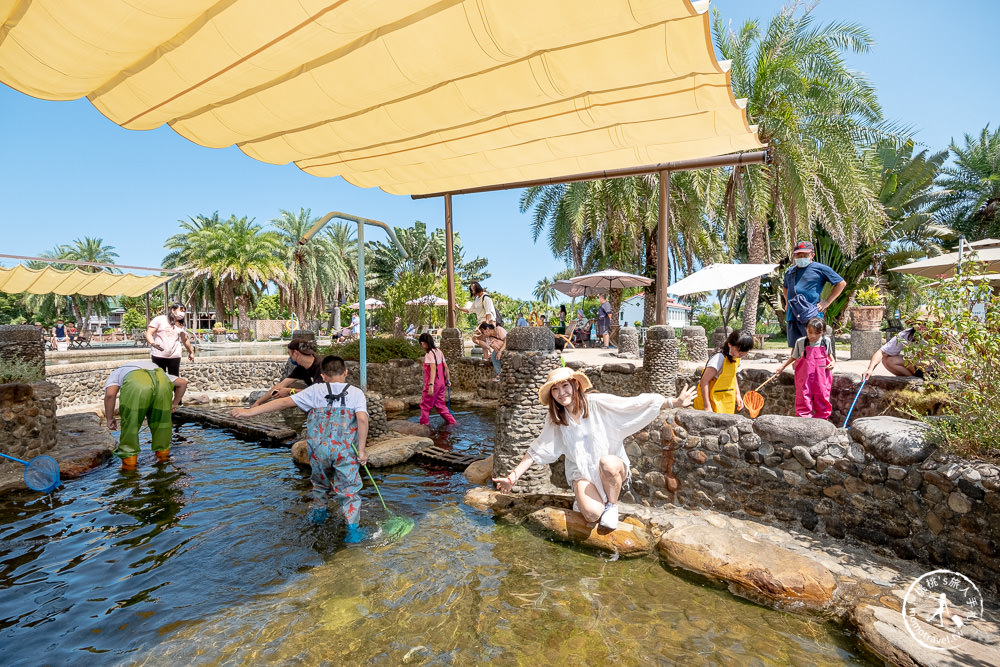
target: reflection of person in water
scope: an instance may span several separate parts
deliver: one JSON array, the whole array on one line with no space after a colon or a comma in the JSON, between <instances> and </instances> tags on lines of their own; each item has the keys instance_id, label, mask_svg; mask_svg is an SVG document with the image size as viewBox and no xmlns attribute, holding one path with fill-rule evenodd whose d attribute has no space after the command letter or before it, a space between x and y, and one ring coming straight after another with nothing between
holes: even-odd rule
<instances>
[{"instance_id":1,"label":"reflection of person in water","mask_svg":"<svg viewBox=\"0 0 1000 667\"><path fill-rule=\"evenodd\" d=\"M140 477L136 475L115 477L103 495L110 500L110 512L114 514L125 514L137 520L138 524L134 526L115 525L116 534L126 534L128 540L136 542L129 546L138 546L147 543L160 533L177 525L182 517L181 511L186 505L182 481L188 475L175 467L160 467L151 470L147 475ZM144 533L138 538L127 534L145 526L155 526L155 529Z\"/></svg>"}]
</instances>

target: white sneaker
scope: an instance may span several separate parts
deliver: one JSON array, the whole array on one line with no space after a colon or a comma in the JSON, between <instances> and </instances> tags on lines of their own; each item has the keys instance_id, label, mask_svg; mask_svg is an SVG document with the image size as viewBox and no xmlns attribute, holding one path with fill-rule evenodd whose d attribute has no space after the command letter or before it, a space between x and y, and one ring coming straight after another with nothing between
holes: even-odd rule
<instances>
[{"instance_id":1,"label":"white sneaker","mask_svg":"<svg viewBox=\"0 0 1000 667\"><path fill-rule=\"evenodd\" d=\"M600 518L599 523L602 527L612 530L617 529L619 521L618 516L618 508L616 504L607 503L604 512Z\"/></svg>"}]
</instances>

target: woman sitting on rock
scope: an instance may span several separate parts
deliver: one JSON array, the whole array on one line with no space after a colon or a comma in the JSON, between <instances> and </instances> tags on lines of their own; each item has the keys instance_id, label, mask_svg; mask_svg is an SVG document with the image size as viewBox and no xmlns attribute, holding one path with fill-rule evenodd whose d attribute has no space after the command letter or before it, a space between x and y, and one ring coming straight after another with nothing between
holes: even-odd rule
<instances>
[{"instance_id":1,"label":"woman sitting on rock","mask_svg":"<svg viewBox=\"0 0 1000 667\"><path fill-rule=\"evenodd\" d=\"M666 398L653 392L633 397L622 397L601 393L585 394L593 386L584 373L565 367L560 367L550 372L545 383L538 391L539 401L549 408L543 431L530 446L523 459L507 477L492 479L502 493L508 493L523 473L535 463L550 464L565 454L566 477L575 494L574 510L580 512L588 523L600 522L601 527L613 530L618 526L618 501L621 491L628 489L630 481L630 463L623 444L624 438L640 430L653 421L664 405L671 408L690 406L696 391L686 386L677 398Z\"/></svg>"}]
</instances>

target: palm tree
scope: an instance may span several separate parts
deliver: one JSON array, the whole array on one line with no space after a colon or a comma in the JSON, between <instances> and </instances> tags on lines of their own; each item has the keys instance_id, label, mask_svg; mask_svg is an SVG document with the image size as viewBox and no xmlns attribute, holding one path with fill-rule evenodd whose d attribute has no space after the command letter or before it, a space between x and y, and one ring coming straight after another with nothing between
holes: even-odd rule
<instances>
[{"instance_id":1,"label":"palm tree","mask_svg":"<svg viewBox=\"0 0 1000 667\"><path fill-rule=\"evenodd\" d=\"M59 258L81 262L89 262L103 264L114 264L114 260L119 257L112 246L104 245L102 238L85 237L75 239L71 245L60 246ZM93 314L106 314L109 308L107 296L90 296L86 297L72 296L69 300L81 330L88 326ZM118 269L81 266L75 266L75 268L85 272L94 273L100 272L119 273ZM81 301L84 306L81 310Z\"/></svg>"},{"instance_id":2,"label":"palm tree","mask_svg":"<svg viewBox=\"0 0 1000 667\"><path fill-rule=\"evenodd\" d=\"M548 306L557 299L557 292L552 285L552 281L548 277L544 277L539 280L532 294L535 298Z\"/></svg>"},{"instance_id":3,"label":"palm tree","mask_svg":"<svg viewBox=\"0 0 1000 667\"><path fill-rule=\"evenodd\" d=\"M417 220L411 228L395 228L396 237L407 253L407 258L403 258L394 244L390 242L374 241L366 244L366 287L370 286L373 295L382 295L387 287L408 273L424 273L436 277L444 277L446 273L446 249L444 231L440 229L428 234L425 223ZM456 278L460 283L485 280L491 275L485 271L487 259L477 257L466 263L460 236L454 233L453 242L453 255Z\"/></svg>"},{"instance_id":4,"label":"palm tree","mask_svg":"<svg viewBox=\"0 0 1000 667\"><path fill-rule=\"evenodd\" d=\"M800 233L807 233L816 222L850 255L862 241L877 238L887 218L869 183L859 147L885 137L894 138L892 129L884 126L874 87L859 73L848 69L843 59L843 52L866 53L872 46L872 38L860 25L841 21L817 27L809 7L794 2L772 18L763 34L754 20L747 21L735 32L728 29L717 11L713 18L713 39L722 57L731 60L731 80L736 97L747 97L747 117L758 126L760 140L771 147L771 165L732 168L725 192L725 212L731 221L743 220L750 263L761 263L769 256L770 235L786 253ZM759 296L759 279L748 283L742 329L754 332Z\"/></svg>"},{"instance_id":5,"label":"palm tree","mask_svg":"<svg viewBox=\"0 0 1000 667\"><path fill-rule=\"evenodd\" d=\"M256 298L265 290L269 282L275 282L280 289L286 289L286 272L283 259L284 248L278 234L270 231L266 232L251 220L233 216L220 224L207 227L194 234L193 245L204 250L204 255L193 258L186 271L192 279L203 279L212 281L216 285L217 317L228 308L236 308L238 312L238 327L240 340L249 340L249 326L247 312Z\"/></svg>"},{"instance_id":6,"label":"palm tree","mask_svg":"<svg viewBox=\"0 0 1000 667\"><path fill-rule=\"evenodd\" d=\"M357 256L358 248L354 225L341 221L330 222L324 229L323 235L331 248L331 255L326 260L336 265L336 275L342 276L342 280L332 286L330 316L327 328L340 328L340 305L346 302L347 294L357 290Z\"/></svg>"},{"instance_id":7,"label":"palm tree","mask_svg":"<svg viewBox=\"0 0 1000 667\"><path fill-rule=\"evenodd\" d=\"M942 176L938 181L939 186L949 192L938 207L946 221L956 230L972 240L1000 236L1000 129L990 132L988 124L978 136L964 135L965 146L960 147L953 140L949 148L954 154L953 165L942 169Z\"/></svg>"},{"instance_id":8,"label":"palm tree","mask_svg":"<svg viewBox=\"0 0 1000 667\"><path fill-rule=\"evenodd\" d=\"M214 303L217 321L225 322L225 313L221 304L221 294L217 294L216 285L212 280L206 280L204 273L198 278L193 278L193 268L204 255L207 250L203 245L211 236L204 231L223 225L217 210L209 216L197 215L178 222L183 231L168 238L163 246L171 251L163 258L162 267L179 269L184 272L173 282L175 293L179 301L193 305L193 310L208 309Z\"/></svg>"},{"instance_id":9,"label":"palm tree","mask_svg":"<svg viewBox=\"0 0 1000 667\"><path fill-rule=\"evenodd\" d=\"M276 228L284 249L285 267L287 274L286 287L281 290L281 304L291 309L303 323L313 320L315 316L325 310L327 299L335 296L338 287L346 283L350 274L344 263L336 260L338 256L329 235L320 235L301 246L298 242L318 219L311 218L311 210L300 208L298 215L282 209L280 217L269 221Z\"/></svg>"}]
</instances>

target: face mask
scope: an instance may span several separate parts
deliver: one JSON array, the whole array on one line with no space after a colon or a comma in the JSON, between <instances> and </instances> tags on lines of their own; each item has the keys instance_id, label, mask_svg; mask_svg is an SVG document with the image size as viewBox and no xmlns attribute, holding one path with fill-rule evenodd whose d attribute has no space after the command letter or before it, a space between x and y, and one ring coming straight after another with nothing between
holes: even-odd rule
<instances>
[{"instance_id":1,"label":"face mask","mask_svg":"<svg viewBox=\"0 0 1000 667\"><path fill-rule=\"evenodd\" d=\"M175 314L175 320L178 322L183 322L185 318L186 313L182 312L180 312Z\"/></svg>"},{"instance_id":2,"label":"face mask","mask_svg":"<svg viewBox=\"0 0 1000 667\"><path fill-rule=\"evenodd\" d=\"M810 264L812 260L807 257L803 258L795 258L795 265L799 268L806 268Z\"/></svg>"},{"instance_id":3,"label":"face mask","mask_svg":"<svg viewBox=\"0 0 1000 667\"><path fill-rule=\"evenodd\" d=\"M294 360L294 359L291 355L288 360L292 365L298 365Z\"/></svg>"}]
</instances>

